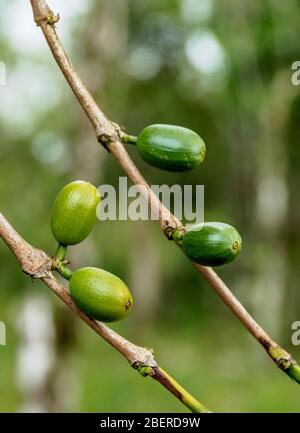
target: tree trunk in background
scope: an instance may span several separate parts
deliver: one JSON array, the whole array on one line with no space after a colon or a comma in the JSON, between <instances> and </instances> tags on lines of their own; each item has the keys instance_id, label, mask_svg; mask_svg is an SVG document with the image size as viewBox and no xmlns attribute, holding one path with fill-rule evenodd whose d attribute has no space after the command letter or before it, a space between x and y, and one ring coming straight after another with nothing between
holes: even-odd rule
<instances>
[{"instance_id":1,"label":"tree trunk in background","mask_svg":"<svg viewBox=\"0 0 300 433\"><path fill-rule=\"evenodd\" d=\"M33 293L29 291L25 296L20 306L18 307L19 313L17 325L21 341L17 351L17 385L20 391L22 403L21 402L20 412L49 412L53 410L54 404L54 400L53 389L51 385L52 372L55 368L57 360L57 355L55 347L55 329L53 317L53 309L48 297L44 295Z\"/></svg>"}]
</instances>

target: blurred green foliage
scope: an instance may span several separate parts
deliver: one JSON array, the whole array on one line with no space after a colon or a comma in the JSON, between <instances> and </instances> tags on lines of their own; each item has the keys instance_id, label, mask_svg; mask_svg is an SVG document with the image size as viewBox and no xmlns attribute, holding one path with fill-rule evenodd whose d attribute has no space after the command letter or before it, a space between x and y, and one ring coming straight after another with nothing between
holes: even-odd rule
<instances>
[{"instance_id":1,"label":"blurred green foliage","mask_svg":"<svg viewBox=\"0 0 300 433\"><path fill-rule=\"evenodd\" d=\"M299 89L291 84L291 64L299 58L299 28L300 6L297 0L241 2L237 0L157 0L69 1L49 3L62 14L57 30L69 29L63 36L73 60L99 103L110 117L134 135L150 123L168 123L181 125L197 131L207 143L207 160L196 170L187 174L166 173L145 164L133 148L127 149L150 184L205 184L205 216L207 221L223 221L236 226L243 237L244 248L239 260L220 270L220 274L247 308L270 333L300 360L300 348L291 346L291 322L300 319L299 268L300 249L299 234L300 207L298 195L300 161L298 144L300 112ZM298 411L299 388L277 369L176 248L165 240L155 222L100 221L88 241L71 249L76 265L100 266L120 276L130 285L136 298L135 309L128 319L112 327L137 344L154 347L158 361L194 395L215 411ZM0 25L0 59L7 64L7 85L0 88L0 193L1 211L28 241L52 254L55 248L49 226L50 209L56 194L64 184L79 176L98 185L105 183L116 184L123 173L114 160L97 144L84 116L54 63L40 33L31 20L30 4L0 1L2 15ZM57 376L63 367L72 372L74 380L60 388L48 384L44 391L51 401L47 410L116 411L182 411L180 404L153 381L141 377L127 366L123 359L81 323L70 315L41 282L32 283L20 272L10 250L0 245L0 319L7 325L7 346L0 348L0 411L16 411L23 407L28 396L20 387L17 370L24 338L17 323L23 299L29 294L44 295L53 310L57 336L55 344L58 359ZM152 274L155 292L151 298L151 281L145 281L147 292L133 283L143 279L143 271ZM19 27L8 21L22 8L27 11Z\"/></svg>"}]
</instances>

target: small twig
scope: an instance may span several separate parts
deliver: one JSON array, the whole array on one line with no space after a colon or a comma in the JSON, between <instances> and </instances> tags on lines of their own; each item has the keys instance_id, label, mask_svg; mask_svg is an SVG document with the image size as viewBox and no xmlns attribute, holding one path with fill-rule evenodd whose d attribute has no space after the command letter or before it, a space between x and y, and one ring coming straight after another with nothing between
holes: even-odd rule
<instances>
[{"instance_id":1,"label":"small twig","mask_svg":"<svg viewBox=\"0 0 300 433\"><path fill-rule=\"evenodd\" d=\"M47 256L45 252L35 248L23 239L9 223L0 212L0 236L15 255L23 271L32 277L41 279L66 305L72 311L92 329L108 343L118 351L130 364L134 368L141 372L142 375L149 375L162 384L167 389L187 407L194 412L210 412L207 408L193 397L170 376L165 372L161 368L157 363L151 350L136 345L126 339L101 322L95 321L83 313L75 304L66 288L56 280L50 270L55 268L56 261ZM63 257L63 249L59 248L58 253ZM145 374L145 369L149 369L147 374Z\"/></svg>"},{"instance_id":2,"label":"small twig","mask_svg":"<svg viewBox=\"0 0 300 433\"><path fill-rule=\"evenodd\" d=\"M87 115L94 129L99 142L103 144L112 154L133 182L146 188L147 194L141 191L152 210L159 216L161 228L167 236L176 228L182 229L182 223L164 206L153 192L130 158L123 145L122 138L125 132L115 123L110 121L99 107L70 62L53 25L49 24L47 20L50 12L55 16L48 6L45 0L30 0L35 21L39 18L38 24L42 30L51 51L57 63L69 84L79 103ZM300 384L300 368L288 352L283 349L260 327L213 269L195 264L197 271L201 274L238 319L262 346L277 365L281 369ZM39 19L44 16L44 20Z\"/></svg>"}]
</instances>

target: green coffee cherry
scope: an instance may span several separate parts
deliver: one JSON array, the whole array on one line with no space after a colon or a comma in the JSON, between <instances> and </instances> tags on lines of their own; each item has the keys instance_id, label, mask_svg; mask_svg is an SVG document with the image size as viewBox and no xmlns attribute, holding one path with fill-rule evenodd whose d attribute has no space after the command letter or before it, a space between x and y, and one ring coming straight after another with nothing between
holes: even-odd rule
<instances>
[{"instance_id":1,"label":"green coffee cherry","mask_svg":"<svg viewBox=\"0 0 300 433\"><path fill-rule=\"evenodd\" d=\"M186 171L193 169L203 161L205 157L206 149L205 144L201 137L192 130L182 127L170 125L157 124L151 125L142 130L137 138L128 136L125 141L135 143L142 158L151 165L165 170L177 172Z\"/></svg>"},{"instance_id":2,"label":"green coffee cherry","mask_svg":"<svg viewBox=\"0 0 300 433\"><path fill-rule=\"evenodd\" d=\"M242 241L241 237L235 228L227 224L218 222L209 222L207 223L203 223L192 226L182 235L179 241L185 254L193 261L204 266L218 266L229 263L235 259L242 249Z\"/></svg>"},{"instance_id":3,"label":"green coffee cherry","mask_svg":"<svg viewBox=\"0 0 300 433\"><path fill-rule=\"evenodd\" d=\"M111 322L120 320L126 317L130 311L133 305L133 300L130 292L128 288L122 280L116 276L104 270L92 267L86 267L78 270L73 274L69 282L69 287L72 298L78 307L85 313L92 318L104 322Z\"/></svg>"},{"instance_id":4,"label":"green coffee cherry","mask_svg":"<svg viewBox=\"0 0 300 433\"><path fill-rule=\"evenodd\" d=\"M87 182L81 181L75 181L65 186L58 195L53 205L51 217L51 229L54 236L58 243L65 246L78 244L88 236L95 224L97 219L96 214L97 207L101 199L100 194L96 187Z\"/></svg>"}]
</instances>

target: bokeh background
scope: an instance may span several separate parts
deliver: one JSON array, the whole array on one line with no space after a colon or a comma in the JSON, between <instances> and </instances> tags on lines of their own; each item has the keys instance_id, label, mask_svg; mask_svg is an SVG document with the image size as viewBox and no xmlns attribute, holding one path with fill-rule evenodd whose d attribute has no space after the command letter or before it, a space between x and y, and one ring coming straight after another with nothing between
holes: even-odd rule
<instances>
[{"instance_id":1,"label":"bokeh background","mask_svg":"<svg viewBox=\"0 0 300 433\"><path fill-rule=\"evenodd\" d=\"M207 142L207 157L203 165L192 173L177 174L165 173L143 163L133 147L128 150L150 184L205 184L205 219L228 222L238 228L244 239L243 253L236 262L219 270L220 274L261 325L300 361L300 348L291 346L291 323L300 319L299 263L300 253L299 225L300 209L298 194L300 159L299 143L300 123L299 88L291 84L291 64L299 59L299 31L300 5L298 1L180 0L52 0L49 5L62 16L57 28L73 61L97 100L109 116L135 134L150 123L168 123L186 126L198 132ZM91 236L79 246L69 249L73 268L88 265L102 267L118 275L128 283L135 298L135 309L127 320L113 325L114 329L138 344L155 348L157 359L184 386L214 411L299 411L299 388L275 367L263 351L198 275L180 251L165 240L155 222L108 221L98 223ZM97 144L90 126L54 62L39 29L33 23L29 1L0 1L0 60L6 64L6 85L0 88L0 210L28 241L52 254L56 247L49 228L49 215L54 198L63 185L75 179L117 185L119 176L124 175L113 158ZM68 311L45 286L23 275L10 251L0 242L0 318L7 326L7 346L0 346L0 411L184 411L184 407L152 380L142 378L111 348Z\"/></svg>"}]
</instances>

